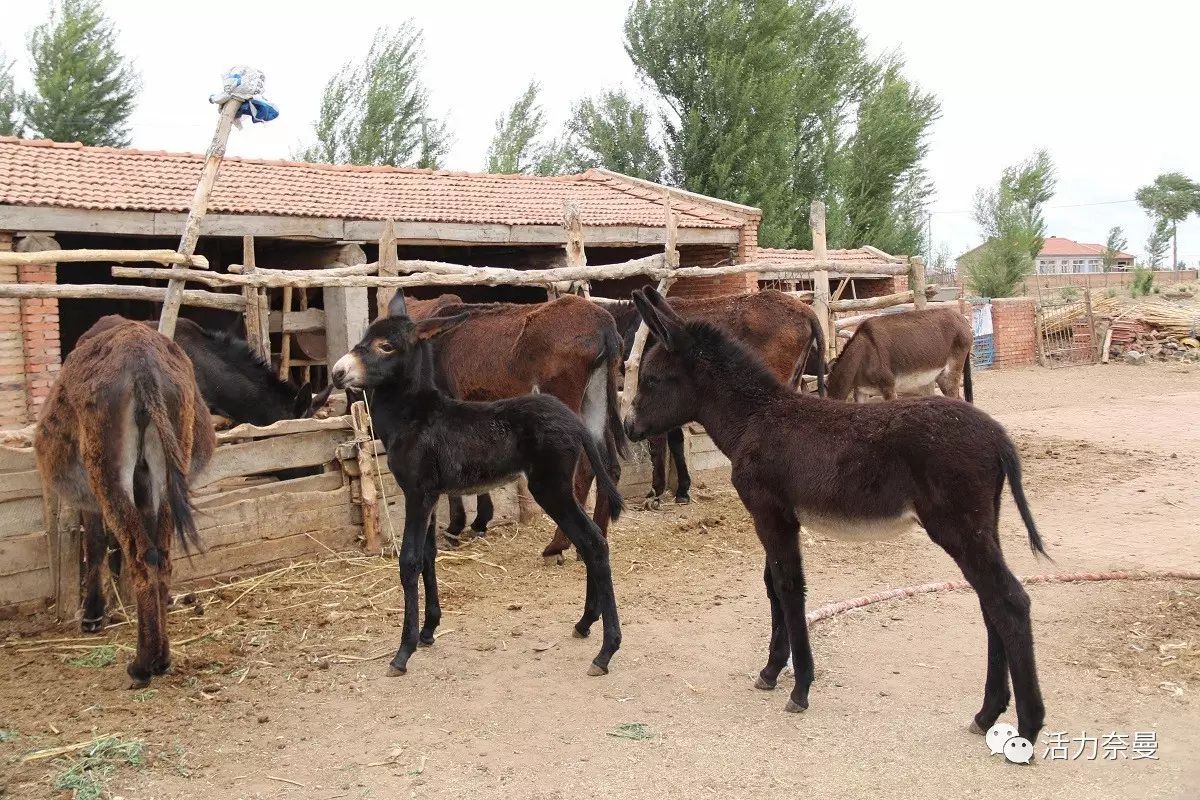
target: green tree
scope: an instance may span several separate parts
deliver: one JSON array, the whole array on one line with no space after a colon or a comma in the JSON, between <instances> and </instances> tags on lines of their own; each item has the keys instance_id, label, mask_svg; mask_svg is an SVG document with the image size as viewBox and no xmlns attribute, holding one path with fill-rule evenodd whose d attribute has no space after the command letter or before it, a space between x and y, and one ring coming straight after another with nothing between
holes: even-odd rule
<instances>
[{"instance_id":1,"label":"green tree","mask_svg":"<svg viewBox=\"0 0 1200 800\"><path fill-rule=\"evenodd\" d=\"M328 81L324 89L318 118L314 126L315 142L299 153L304 160L321 162L372 165L439 167L452 142L446 123L431 116L429 96L420 76L424 56L421 33L410 20L395 28L384 27L377 30L367 54L361 61L348 63Z\"/></svg>"},{"instance_id":2,"label":"green tree","mask_svg":"<svg viewBox=\"0 0 1200 800\"><path fill-rule=\"evenodd\" d=\"M668 180L694 191L760 207L764 214L759 238L767 246L808 246L808 207L818 197L827 203L827 236L833 247L871 242L898 252L915 252L931 186L919 163L925 154L928 129L940 112L935 99L903 79L901 59L891 56L872 61L849 8L827 0L635 0L626 19L626 49L645 82L656 90L666 109L663 121Z\"/></svg>"},{"instance_id":3,"label":"green tree","mask_svg":"<svg viewBox=\"0 0 1200 800\"><path fill-rule=\"evenodd\" d=\"M1110 229L1108 234L1102 258L1102 267L1104 272L1111 272L1123 250L1127 245L1127 240L1121 227L1115 226Z\"/></svg>"},{"instance_id":4,"label":"green tree","mask_svg":"<svg viewBox=\"0 0 1200 800\"><path fill-rule=\"evenodd\" d=\"M32 75L33 91L21 95L20 105L25 122L37 137L59 141L78 141L84 144L123 147L130 142L128 120L134 109L141 79L130 63L118 51L116 29L103 13L98 0L61 0L52 6L49 19L33 29L28 38Z\"/></svg>"},{"instance_id":5,"label":"green tree","mask_svg":"<svg viewBox=\"0 0 1200 800\"><path fill-rule=\"evenodd\" d=\"M544 136L546 127L545 114L539 102L540 86L536 81L531 81L526 88L505 114L496 120L496 131L490 143L487 154L486 171L493 173L558 174L565 171L567 158L563 147L557 142L544 142Z\"/></svg>"},{"instance_id":6,"label":"green tree","mask_svg":"<svg viewBox=\"0 0 1200 800\"><path fill-rule=\"evenodd\" d=\"M1136 195L1137 201L1147 212L1171 223L1172 250L1172 264L1178 264L1178 243L1177 232L1178 224L1194 213L1200 214L1200 185L1181 173L1172 172L1159 175L1152 184L1140 188Z\"/></svg>"},{"instance_id":7,"label":"green tree","mask_svg":"<svg viewBox=\"0 0 1200 800\"><path fill-rule=\"evenodd\" d=\"M13 62L7 59L4 52L0 49L0 136L20 136L23 130L18 113L18 99L12 73Z\"/></svg>"},{"instance_id":8,"label":"green tree","mask_svg":"<svg viewBox=\"0 0 1200 800\"><path fill-rule=\"evenodd\" d=\"M1156 215L1153 219L1153 226L1150 234L1145 243L1146 257L1149 266L1153 269L1157 269L1161 267L1171 240L1172 227L1170 222L1163 218Z\"/></svg>"},{"instance_id":9,"label":"green tree","mask_svg":"<svg viewBox=\"0 0 1200 800\"><path fill-rule=\"evenodd\" d=\"M977 295L993 298L1010 296L1023 279L1032 271L1035 258L1043 247L1046 227L1042 211L1044 204L1053 196L1055 181L1053 165L1047 152L1042 150L1020 163L1005 169L997 186L981 188L976 194L974 217L984 234L986 242L963 260L967 283Z\"/></svg>"},{"instance_id":10,"label":"green tree","mask_svg":"<svg viewBox=\"0 0 1200 800\"><path fill-rule=\"evenodd\" d=\"M654 141L650 111L643 105L632 100L624 91L604 91L598 98L586 98L575 105L566 126L563 148L566 168L574 173L594 167L602 167L651 181L660 181L666 168L663 156Z\"/></svg>"},{"instance_id":11,"label":"green tree","mask_svg":"<svg viewBox=\"0 0 1200 800\"><path fill-rule=\"evenodd\" d=\"M788 243L794 219L799 214L790 192L794 132L788 98L792 96L796 75L792 36L795 20L794 8L788 0L762 0L752 4L737 0L635 0L625 22L626 49L643 79L655 88L668 110L662 121L671 182L697 192L763 208L764 216L759 235L767 246Z\"/></svg>"},{"instance_id":12,"label":"green tree","mask_svg":"<svg viewBox=\"0 0 1200 800\"><path fill-rule=\"evenodd\" d=\"M869 244L891 253L917 253L923 251L925 209L933 192L932 185L922 162L928 152L928 129L940 115L940 105L933 95L922 91L900 76L900 63L896 60L867 92L859 106L855 129L839 160L835 186L831 188L836 219L831 229L833 246L854 247Z\"/></svg>"}]
</instances>

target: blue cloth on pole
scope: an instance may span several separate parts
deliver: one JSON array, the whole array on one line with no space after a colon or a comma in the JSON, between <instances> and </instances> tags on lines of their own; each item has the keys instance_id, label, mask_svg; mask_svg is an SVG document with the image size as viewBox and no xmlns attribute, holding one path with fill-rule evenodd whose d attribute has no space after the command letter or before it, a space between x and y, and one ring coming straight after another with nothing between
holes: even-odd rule
<instances>
[{"instance_id":1,"label":"blue cloth on pole","mask_svg":"<svg viewBox=\"0 0 1200 800\"><path fill-rule=\"evenodd\" d=\"M278 111L271 103L259 98L252 98L242 103L237 113L237 117L245 116L249 115L253 123L268 122L278 117Z\"/></svg>"}]
</instances>

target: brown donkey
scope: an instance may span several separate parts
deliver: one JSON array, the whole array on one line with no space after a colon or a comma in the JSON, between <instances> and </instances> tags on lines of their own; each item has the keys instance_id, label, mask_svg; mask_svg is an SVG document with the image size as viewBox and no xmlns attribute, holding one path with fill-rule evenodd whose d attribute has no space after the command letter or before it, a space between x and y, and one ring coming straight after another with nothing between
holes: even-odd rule
<instances>
[{"instance_id":1,"label":"brown donkey","mask_svg":"<svg viewBox=\"0 0 1200 800\"><path fill-rule=\"evenodd\" d=\"M81 510L88 533L106 528L118 542L126 569L130 569L139 619L137 653L127 670L135 688L147 685L153 675L165 673L171 664L166 627L166 604L172 569L170 550L172 529L185 547L198 541L188 493L188 477L205 467L216 445L211 419L196 384L191 363L178 345L142 324L116 316L103 317L81 339L65 360L43 411L34 441L41 476L65 502Z\"/></svg>"},{"instance_id":2,"label":"brown donkey","mask_svg":"<svg viewBox=\"0 0 1200 800\"><path fill-rule=\"evenodd\" d=\"M818 394L825 395L824 335L820 320L811 306L784 292L769 289L758 292L698 299L688 298L668 298L668 303L686 321L705 321L722 327L756 352L778 379L797 390L811 360L817 378ZM666 489L666 452L668 448L677 473L676 502L690 502L690 477L685 459L683 430L677 428L650 439L650 452L652 464L652 497L661 496ZM632 302L605 305L613 315L624 338L624 354L628 357L640 318Z\"/></svg>"},{"instance_id":3,"label":"brown donkey","mask_svg":"<svg viewBox=\"0 0 1200 800\"><path fill-rule=\"evenodd\" d=\"M973 331L970 322L956 310L945 307L875 316L862 322L830 369L828 384L829 396L835 399L862 401L868 392L881 395L889 401L899 394L928 394L935 382L945 397L958 397L961 385L963 399L973 403L970 357L973 340Z\"/></svg>"},{"instance_id":4,"label":"brown donkey","mask_svg":"<svg viewBox=\"0 0 1200 800\"><path fill-rule=\"evenodd\" d=\"M596 443L606 451L610 474L617 481L620 471L618 456L626 456L627 449L617 403L617 384L622 363L620 341L612 315L583 298L568 294L550 302L535 304L460 304L443 302L443 297L421 302L420 310L429 316L447 317L466 313L468 318L431 344L438 386L458 400L489 401L517 397L533 392L554 395L581 417ZM494 513L489 494L480 494L472 530L483 534ZM398 291L389 305L389 316L409 316L418 322L417 301L408 300ZM457 536L467 525L460 497L450 497L449 536ZM602 492L595 503L594 520L606 536L612 510ZM577 498L584 503L593 475L587 463L581 462L575 484ZM556 555L561 549L543 555Z\"/></svg>"},{"instance_id":5,"label":"brown donkey","mask_svg":"<svg viewBox=\"0 0 1200 800\"><path fill-rule=\"evenodd\" d=\"M988 664L982 708L973 720L977 733L988 730L1009 704L1008 673L1015 689L1019 734L1033 743L1044 722L1044 707L1036 675L1029 597L1002 557L998 529L1001 492L1006 478L1036 554L1046 554L1021 487L1019 455L1003 428L985 413L961 401L938 397L904 399L882 404L847 404L795 393L778 381L749 350L717 327L704 323L685 323L654 289L633 296L658 342L645 359L633 408L624 425L633 440L698 420L732 463L732 483L752 517L766 555L764 578L773 616L769 655L755 685L772 690L791 653L796 681L785 709L796 712L807 709L814 670L805 616L805 581L799 539L800 526L854 540L893 535L919 526L954 559L978 596L988 637Z\"/></svg>"}]
</instances>

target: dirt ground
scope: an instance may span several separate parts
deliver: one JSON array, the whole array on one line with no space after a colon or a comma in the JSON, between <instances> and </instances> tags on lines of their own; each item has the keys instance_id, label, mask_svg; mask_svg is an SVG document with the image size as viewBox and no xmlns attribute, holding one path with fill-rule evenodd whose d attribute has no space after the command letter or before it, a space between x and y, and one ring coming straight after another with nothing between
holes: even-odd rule
<instances>
[{"instance_id":1,"label":"dirt ground","mask_svg":"<svg viewBox=\"0 0 1200 800\"><path fill-rule=\"evenodd\" d=\"M765 656L769 615L761 581L762 553L743 508L721 476L705 476L692 506L630 511L612 530L614 572L625 641L606 678L584 673L599 643L570 637L584 593L582 565L544 566L537 556L550 526L506 527L440 560L445 615L437 644L414 655L408 676L387 679L384 668L398 640L399 596L394 564L373 558L329 557L197 595L205 613L183 604L171 616L177 668L145 693L124 690L131 624L85 640L74 630L39 631L37 618L2 623L0 652L0 783L13 798L71 796L53 788L86 751L20 761L26 755L109 736L134 745L142 766L116 765L105 778L104 797L157 798L610 797L865 797L905 795L915 797L1196 798L1200 788L1200 582L1085 583L1031 586L1039 669L1049 716L1033 768L1007 764L965 729L982 697L986 640L975 598L968 592L944 593L872 606L817 624L812 637L818 672L807 714L785 715L786 687L770 694L751 687ZM1144 568L1200 570L1200 367L1153 365L988 372L976 377L977 402L1011 428L1024 458L1026 489L1055 563L1034 561L1009 499L1002 526L1006 553L1017 574ZM950 559L922 536L854 546L820 539L805 541L811 606L892 587L960 577ZM1153 731L1158 741L1157 759L1041 760L1048 732L1063 732L1067 738Z\"/></svg>"}]
</instances>

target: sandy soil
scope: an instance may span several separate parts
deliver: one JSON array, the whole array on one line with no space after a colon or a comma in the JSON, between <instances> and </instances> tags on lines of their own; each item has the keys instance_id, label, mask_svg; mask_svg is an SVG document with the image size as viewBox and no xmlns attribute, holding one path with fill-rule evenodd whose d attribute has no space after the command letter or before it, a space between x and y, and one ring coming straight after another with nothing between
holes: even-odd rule
<instances>
[{"instance_id":1,"label":"sandy soil","mask_svg":"<svg viewBox=\"0 0 1200 800\"><path fill-rule=\"evenodd\" d=\"M584 595L581 564L546 568L537 557L549 526L508 527L443 559L439 566L446 612L437 645L414 656L408 676L388 680L383 671L397 640L398 598L394 565L375 558L332 558L201 595L205 614L183 606L171 616L178 668L143 695L124 691L124 650L106 667L72 665L99 643L129 645L132 625L116 626L100 638L80 639L75 631L37 632L38 619L4 623L0 653L0 732L0 782L13 797L47 797L67 757L20 763L22 755L109 734L146 742L146 766L117 768L106 784L109 794L130 798L609 797L858 797L907 795L917 797L1185 798L1200 794L1200 582L1046 584L1031 588L1048 731L1074 736L1155 731L1158 760L1043 761L1032 769L1006 764L965 729L981 698L985 657L983 625L971 593L940 594L873 606L816 625L813 636L818 672L808 713L784 714L785 691L764 694L750 685L765 656L768 620L759 547L745 513L724 480L707 477L692 506L630 512L613 530L613 558L625 640L607 678L583 674L599 642L569 637ZM1035 562L1007 499L1002 535L1010 562L1019 574L1121 568L1200 569L1200 498L1194 478L1200 458L1200 370L1192 366L1107 367L996 372L977 375L977 401L1011 428L1025 459L1026 487L1055 563ZM950 559L922 536L852 546L819 539L805 542L812 605L895 586L959 577Z\"/></svg>"}]
</instances>

